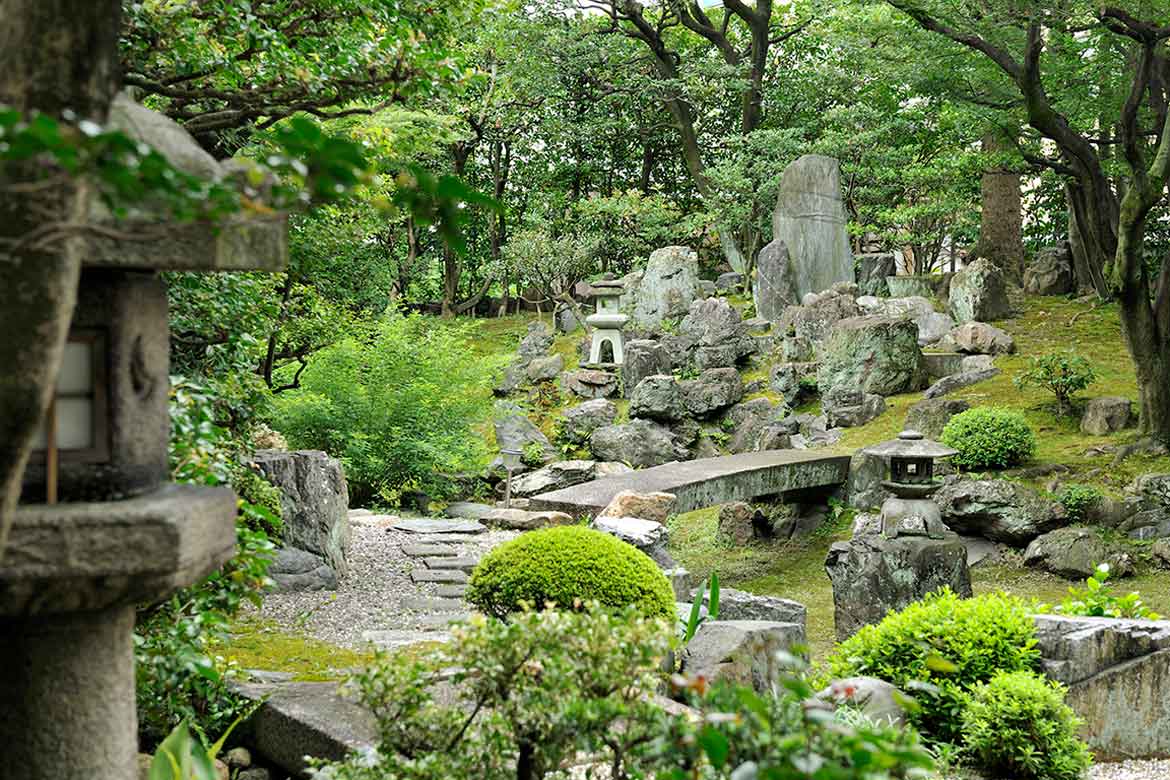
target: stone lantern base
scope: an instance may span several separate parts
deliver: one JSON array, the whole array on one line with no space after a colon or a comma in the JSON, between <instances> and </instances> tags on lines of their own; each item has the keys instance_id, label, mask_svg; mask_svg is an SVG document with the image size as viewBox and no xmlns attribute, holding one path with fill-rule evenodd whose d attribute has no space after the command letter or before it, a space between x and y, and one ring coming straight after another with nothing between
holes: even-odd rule
<instances>
[{"instance_id":1,"label":"stone lantern base","mask_svg":"<svg viewBox=\"0 0 1170 780\"><path fill-rule=\"evenodd\" d=\"M5 746L4 780L131 780L136 774L137 736L133 634L135 604L153 602L199 580L231 558L235 548L235 497L230 489L167 485L149 494L119 502L19 506L0 568L0 743Z\"/></svg>"}]
</instances>

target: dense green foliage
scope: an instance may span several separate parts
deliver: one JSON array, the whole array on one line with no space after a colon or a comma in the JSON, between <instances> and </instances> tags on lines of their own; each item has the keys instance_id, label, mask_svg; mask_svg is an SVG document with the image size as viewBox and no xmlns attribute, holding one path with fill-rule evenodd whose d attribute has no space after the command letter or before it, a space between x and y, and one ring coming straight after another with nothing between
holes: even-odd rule
<instances>
[{"instance_id":1,"label":"dense green foliage","mask_svg":"<svg viewBox=\"0 0 1170 780\"><path fill-rule=\"evenodd\" d=\"M1132 591L1122 596L1117 595L1108 581L1110 576L1110 565L1102 562L1097 567L1093 575L1087 578L1083 587L1069 587L1067 597L1052 610L1064 615L1077 616L1159 620L1161 616L1146 605L1137 591Z\"/></svg>"},{"instance_id":2,"label":"dense green foliage","mask_svg":"<svg viewBox=\"0 0 1170 780\"><path fill-rule=\"evenodd\" d=\"M1017 386L1023 388L1034 384L1049 390L1056 396L1058 413L1067 414L1072 408L1072 396L1097 380L1092 367L1085 358L1074 353L1051 353L1032 358L1030 368L1015 378Z\"/></svg>"},{"instance_id":3,"label":"dense green foliage","mask_svg":"<svg viewBox=\"0 0 1170 780\"><path fill-rule=\"evenodd\" d=\"M1017 412L997 407L977 407L960 413L949 420L944 428L941 441L958 452L951 461L963 469L971 470L991 468L998 469L1019 465L1032 456L1036 447L1035 436L1023 415Z\"/></svg>"},{"instance_id":4,"label":"dense green foliage","mask_svg":"<svg viewBox=\"0 0 1170 780\"><path fill-rule=\"evenodd\" d=\"M929 740L962 744L962 715L973 686L991 680L997 673L1030 670L1037 666L1039 659L1030 606L1016 597L996 593L963 600L945 589L886 617L881 623L863 627L858 633L841 644L829 660L829 673L835 678L869 675L892 683L918 698L920 706L910 714L911 721Z\"/></svg>"},{"instance_id":5,"label":"dense green foliage","mask_svg":"<svg viewBox=\"0 0 1170 780\"><path fill-rule=\"evenodd\" d=\"M1086 745L1077 736L1081 721L1064 701L1065 689L1059 684L1030 671L1001 672L987 682L975 687L962 720L967 752L977 767L994 777L1009 777L1024 780L1082 780L1091 763L1091 755Z\"/></svg>"},{"instance_id":6,"label":"dense green foliage","mask_svg":"<svg viewBox=\"0 0 1170 780\"><path fill-rule=\"evenodd\" d=\"M675 598L669 582L652 560L642 552L606 533L579 526L564 526L529 532L494 549L484 557L472 573L466 598L486 614L502 618L523 609L523 605L538 609L550 603L567 609L588 601L596 601L605 606L619 608L635 604L647 616L675 619Z\"/></svg>"},{"instance_id":7,"label":"dense green foliage","mask_svg":"<svg viewBox=\"0 0 1170 780\"><path fill-rule=\"evenodd\" d=\"M467 327L440 325L418 316L391 316L365 334L351 337L323 351L303 374L301 392L277 397L271 425L285 435L293 448L322 449L342 459L354 504L372 501L395 503L406 490L432 491L441 495L450 490L452 477L480 466L485 442L471 427L491 414L490 378L496 366L488 359L470 359L467 355Z\"/></svg>"},{"instance_id":8,"label":"dense green foliage","mask_svg":"<svg viewBox=\"0 0 1170 780\"><path fill-rule=\"evenodd\" d=\"M1062 486L1056 494L1056 500L1065 510L1066 515L1071 524L1079 524L1085 522L1093 508L1104 498L1103 493L1094 486L1075 483L1069 483Z\"/></svg>"}]
</instances>

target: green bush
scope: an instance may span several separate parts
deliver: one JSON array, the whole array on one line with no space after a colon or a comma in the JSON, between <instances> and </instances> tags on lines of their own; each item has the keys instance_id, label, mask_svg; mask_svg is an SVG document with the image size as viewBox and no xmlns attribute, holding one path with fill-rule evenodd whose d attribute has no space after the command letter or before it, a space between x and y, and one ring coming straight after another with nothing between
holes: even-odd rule
<instances>
[{"instance_id":1,"label":"green bush","mask_svg":"<svg viewBox=\"0 0 1170 780\"><path fill-rule=\"evenodd\" d=\"M958 451L952 460L955 464L964 469L1005 468L1020 464L1032 456L1036 447L1036 438L1022 414L1006 409L994 407L980 407L965 411L951 418L943 430L942 442Z\"/></svg>"},{"instance_id":2,"label":"green bush","mask_svg":"<svg viewBox=\"0 0 1170 780\"><path fill-rule=\"evenodd\" d=\"M1080 484L1069 484L1062 487L1056 495L1057 500L1064 508L1071 524L1079 524L1084 522L1089 510L1103 498L1102 492L1093 486Z\"/></svg>"},{"instance_id":3,"label":"green bush","mask_svg":"<svg viewBox=\"0 0 1170 780\"><path fill-rule=\"evenodd\" d=\"M1081 780L1091 764L1091 755L1086 745L1076 736L1081 722L1064 700L1065 689L1058 683L1046 680L1033 672L1020 671L998 674L989 681L974 688L971 701L963 715L963 723L967 744L967 753L979 768L993 777L1008 777L1020 780Z\"/></svg>"},{"instance_id":4,"label":"green bush","mask_svg":"<svg viewBox=\"0 0 1170 780\"><path fill-rule=\"evenodd\" d=\"M395 504L403 491L419 489L440 498L451 489L451 475L480 468L486 448L482 437L472 428L490 415L493 360L468 357L469 326L450 324L416 315L393 317L364 339L350 337L320 352L302 373L300 390L281 393L276 400L273 427L285 435L293 448L324 449L344 464L352 502L359 505L372 499Z\"/></svg>"},{"instance_id":5,"label":"green bush","mask_svg":"<svg viewBox=\"0 0 1170 780\"><path fill-rule=\"evenodd\" d=\"M1073 395L1096 381L1095 373L1086 359L1069 351L1068 353L1051 353L1031 359L1031 367L1013 380L1015 385L1021 389L1034 385L1050 390L1057 398L1058 414L1067 414L1071 409Z\"/></svg>"},{"instance_id":6,"label":"green bush","mask_svg":"<svg viewBox=\"0 0 1170 780\"><path fill-rule=\"evenodd\" d=\"M1155 620L1161 619L1161 615L1147 607L1138 591L1132 591L1122 596L1115 595L1108 581L1110 576L1110 566L1106 563L1097 564L1094 575L1086 579L1084 587L1069 587L1067 596L1053 611L1064 615ZM1041 611L1048 611L1048 606L1042 606Z\"/></svg>"},{"instance_id":7,"label":"green bush","mask_svg":"<svg viewBox=\"0 0 1170 780\"><path fill-rule=\"evenodd\" d=\"M522 602L538 610L550 602L565 609L594 599L606 607L620 608L634 603L647 616L675 619L676 606L671 584L650 558L632 546L608 534L580 526L561 526L527 533L498 547L486 555L472 573L466 598L486 614L501 618L521 610Z\"/></svg>"},{"instance_id":8,"label":"green bush","mask_svg":"<svg viewBox=\"0 0 1170 780\"><path fill-rule=\"evenodd\" d=\"M863 676L878 677L918 696L921 706L911 713L911 719L925 737L937 742L961 742L961 717L971 688L988 681L999 672L1035 669L1039 659L1030 607L1022 599L1004 594L989 594L965 600L945 589L898 612L891 612L881 623L864 627L840 646L827 663L832 678Z\"/></svg>"}]
</instances>

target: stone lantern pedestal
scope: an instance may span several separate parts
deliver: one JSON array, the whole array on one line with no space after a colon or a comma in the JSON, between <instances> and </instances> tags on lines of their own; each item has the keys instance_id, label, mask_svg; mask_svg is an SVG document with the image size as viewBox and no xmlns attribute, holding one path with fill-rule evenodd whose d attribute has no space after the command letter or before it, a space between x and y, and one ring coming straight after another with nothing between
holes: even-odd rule
<instances>
[{"instance_id":1,"label":"stone lantern pedestal","mask_svg":"<svg viewBox=\"0 0 1170 780\"><path fill-rule=\"evenodd\" d=\"M167 225L145 213L118 223L119 235L150 231L151 241L96 238L87 245L74 315L51 412L40 445L31 457L7 546L0 555L0 744L6 749L0 774L5 780L136 780L138 750L133 635L135 606L155 602L215 571L234 555L236 499L231 489L166 485L169 375L167 310L160 270L280 270L287 261L287 228L283 216L233 220L220 224ZM229 175L174 122L120 96L111 108L110 126L154 148L181 170L207 179ZM104 223L109 215L94 212L89 219Z\"/></svg>"}]
</instances>

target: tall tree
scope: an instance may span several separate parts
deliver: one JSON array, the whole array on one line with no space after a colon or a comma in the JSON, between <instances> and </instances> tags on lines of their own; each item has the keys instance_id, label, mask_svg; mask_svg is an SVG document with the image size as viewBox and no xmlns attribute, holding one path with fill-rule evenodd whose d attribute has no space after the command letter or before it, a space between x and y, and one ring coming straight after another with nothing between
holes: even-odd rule
<instances>
[{"instance_id":1,"label":"tall tree","mask_svg":"<svg viewBox=\"0 0 1170 780\"><path fill-rule=\"evenodd\" d=\"M987 258L1017 284L1022 283L1024 258L1021 176L1004 157L1016 158L1014 140L1006 138L999 129L987 132L982 139L982 148L991 165L983 173L981 182L982 206L979 240L972 254Z\"/></svg>"}]
</instances>

